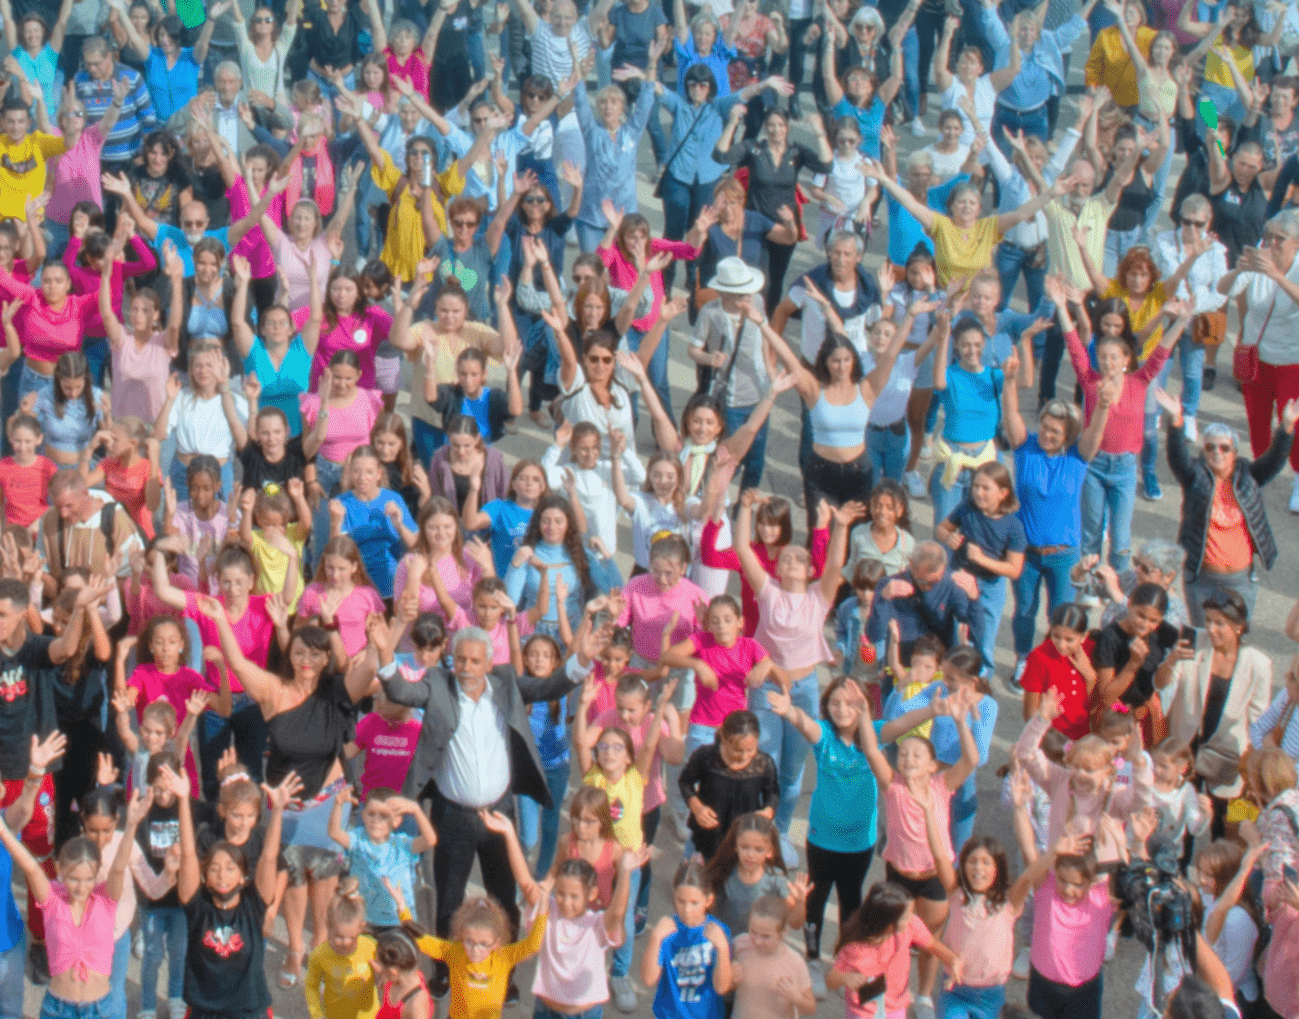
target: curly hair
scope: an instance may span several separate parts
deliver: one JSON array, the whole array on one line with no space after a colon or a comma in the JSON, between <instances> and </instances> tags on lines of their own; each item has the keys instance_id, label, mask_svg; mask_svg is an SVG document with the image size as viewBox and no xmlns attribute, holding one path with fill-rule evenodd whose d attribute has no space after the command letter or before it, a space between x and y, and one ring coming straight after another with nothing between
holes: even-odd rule
<instances>
[{"instance_id":1,"label":"curly hair","mask_svg":"<svg viewBox=\"0 0 1299 1019\"><path fill-rule=\"evenodd\" d=\"M556 509L564 513L567 522L565 534L562 543L565 552L580 581L583 602L590 597L594 588L591 580L588 562L582 540L571 504L563 495L551 493L541 497L533 512L521 544L534 548L543 541L541 534L541 519L547 510Z\"/></svg>"}]
</instances>

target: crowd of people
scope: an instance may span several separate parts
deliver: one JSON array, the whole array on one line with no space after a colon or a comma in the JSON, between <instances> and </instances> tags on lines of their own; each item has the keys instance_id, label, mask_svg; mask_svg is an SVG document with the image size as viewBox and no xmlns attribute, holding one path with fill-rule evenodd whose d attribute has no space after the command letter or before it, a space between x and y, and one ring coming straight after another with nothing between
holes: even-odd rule
<instances>
[{"instance_id":1,"label":"crowd of people","mask_svg":"<svg viewBox=\"0 0 1299 1019\"><path fill-rule=\"evenodd\" d=\"M276 995L302 995L312 1019L491 1019L517 1000L525 961L537 1019L632 1013L645 993L659 1019L794 1019L834 995L856 1019L1100 1019L1105 966L1126 937L1146 959L1135 986L1143 1019L1299 1019L1299 657L1280 669L1248 639L1262 571L1287 565L1262 490L1291 464L1290 512L1299 515L1299 75L1299 2L1161 0L702 0L270 0L0 0L6 50L0 86L0 505L0 1017L22 1017L25 989L42 985L44 1019L127 1019L127 968L139 958L139 1019L264 1019ZM981 806L1000 703L1025 722L999 779L1014 838L996 837ZM771 414L801 408L795 499L763 492ZM1135 499L1161 500L1160 460L1182 490L1177 538L1133 541ZM1243 399L1249 441L1199 410L1213 388ZM645 133L652 153L656 229L638 205ZM998 673L995 648L1009 594L1015 665ZM1070 59L1090 42L1083 94L1066 100ZM672 351L697 368L693 393L672 392ZM928 499L933 531L916 534L912 504ZM540 458L524 457L523 429L549 442ZM1026 1007L1006 1004L1009 981L1027 981ZM673 874L654 846L683 845ZM811 756L810 805L794 827ZM1077 389L1056 384L1067 351Z\"/></svg>"}]
</instances>

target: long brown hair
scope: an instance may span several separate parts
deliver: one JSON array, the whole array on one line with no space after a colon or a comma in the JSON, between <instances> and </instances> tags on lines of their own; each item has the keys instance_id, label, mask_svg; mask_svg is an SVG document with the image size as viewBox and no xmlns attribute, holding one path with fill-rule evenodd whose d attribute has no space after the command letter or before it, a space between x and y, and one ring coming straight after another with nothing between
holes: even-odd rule
<instances>
[{"instance_id":1,"label":"long brown hair","mask_svg":"<svg viewBox=\"0 0 1299 1019\"><path fill-rule=\"evenodd\" d=\"M728 878L739 866L738 839L743 833L755 833L768 840L771 853L766 866L782 873L786 872L780 844L779 832L774 823L764 815L750 812L739 816L734 819L713 856L705 865L711 885L722 895Z\"/></svg>"},{"instance_id":2,"label":"long brown hair","mask_svg":"<svg viewBox=\"0 0 1299 1019\"><path fill-rule=\"evenodd\" d=\"M457 522L456 535L452 543L451 554L456 560L462 576L465 572L462 561L462 556L464 539L463 532L459 525L459 516L453 504L442 495L434 495L421 507L417 519L417 538L413 551L425 556L429 561L429 566L432 570L436 565L432 558L433 554L424 531L424 524L434 515L447 515Z\"/></svg>"}]
</instances>

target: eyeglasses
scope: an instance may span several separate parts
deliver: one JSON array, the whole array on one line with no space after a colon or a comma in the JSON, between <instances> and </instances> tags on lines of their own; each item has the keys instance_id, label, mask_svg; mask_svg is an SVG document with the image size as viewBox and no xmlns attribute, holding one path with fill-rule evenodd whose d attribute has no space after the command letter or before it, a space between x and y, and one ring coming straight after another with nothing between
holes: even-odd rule
<instances>
[{"instance_id":1,"label":"eyeglasses","mask_svg":"<svg viewBox=\"0 0 1299 1019\"><path fill-rule=\"evenodd\" d=\"M478 224L477 220L457 219L452 221L452 227L469 228L475 228Z\"/></svg>"},{"instance_id":2,"label":"eyeglasses","mask_svg":"<svg viewBox=\"0 0 1299 1019\"><path fill-rule=\"evenodd\" d=\"M625 750L625 746L620 742L602 742L595 745L596 751L609 752L617 750Z\"/></svg>"},{"instance_id":3,"label":"eyeglasses","mask_svg":"<svg viewBox=\"0 0 1299 1019\"><path fill-rule=\"evenodd\" d=\"M546 196L527 195L521 200L525 204L545 204L551 200Z\"/></svg>"},{"instance_id":4,"label":"eyeglasses","mask_svg":"<svg viewBox=\"0 0 1299 1019\"><path fill-rule=\"evenodd\" d=\"M1207 452L1218 452L1225 453L1232 452L1235 448L1233 444L1225 442L1219 443L1206 442L1203 449Z\"/></svg>"},{"instance_id":5,"label":"eyeglasses","mask_svg":"<svg viewBox=\"0 0 1299 1019\"><path fill-rule=\"evenodd\" d=\"M187 220L181 219L181 227L192 227L205 228L207 224L205 222L196 220Z\"/></svg>"},{"instance_id":6,"label":"eyeglasses","mask_svg":"<svg viewBox=\"0 0 1299 1019\"><path fill-rule=\"evenodd\" d=\"M1208 220L1201 221L1197 220L1183 219L1183 225L1202 229L1207 228L1209 224Z\"/></svg>"}]
</instances>

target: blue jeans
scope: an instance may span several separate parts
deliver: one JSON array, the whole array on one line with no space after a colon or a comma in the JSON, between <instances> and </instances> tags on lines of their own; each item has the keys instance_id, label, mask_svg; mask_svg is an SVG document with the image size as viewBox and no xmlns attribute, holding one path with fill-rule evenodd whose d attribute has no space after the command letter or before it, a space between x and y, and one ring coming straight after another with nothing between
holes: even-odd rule
<instances>
[{"instance_id":1,"label":"blue jeans","mask_svg":"<svg viewBox=\"0 0 1299 1019\"><path fill-rule=\"evenodd\" d=\"M108 359L109 351L107 339L103 337L84 338L82 348L87 360L90 373L95 385L103 387L105 365Z\"/></svg>"},{"instance_id":2,"label":"blue jeans","mask_svg":"<svg viewBox=\"0 0 1299 1019\"><path fill-rule=\"evenodd\" d=\"M486 62L484 42L484 32L482 28L465 32L464 37L466 50L475 81L485 76L486 70Z\"/></svg>"},{"instance_id":3,"label":"blue jeans","mask_svg":"<svg viewBox=\"0 0 1299 1019\"><path fill-rule=\"evenodd\" d=\"M25 928L12 948L0 953L0 1019L23 1019L24 978L26 951L26 933Z\"/></svg>"},{"instance_id":4,"label":"blue jeans","mask_svg":"<svg viewBox=\"0 0 1299 1019\"><path fill-rule=\"evenodd\" d=\"M51 992L47 990L44 996L39 1014L42 1019L113 1019L114 1014L111 994L93 1002L73 1002L57 997Z\"/></svg>"},{"instance_id":5,"label":"blue jeans","mask_svg":"<svg viewBox=\"0 0 1299 1019\"><path fill-rule=\"evenodd\" d=\"M991 136L1007 159L1012 159L1013 152L1006 138L1005 132L1015 132L1021 130L1027 135L1036 136L1045 143L1049 138L1049 127L1047 110L1045 104L1037 109L1021 113L997 102L992 120Z\"/></svg>"},{"instance_id":6,"label":"blue jeans","mask_svg":"<svg viewBox=\"0 0 1299 1019\"><path fill-rule=\"evenodd\" d=\"M879 429L869 425L866 432L866 444L872 471L872 478L875 483L885 477L901 482L910 450L910 429L905 426L905 419L902 435L895 434L890 428Z\"/></svg>"},{"instance_id":7,"label":"blue jeans","mask_svg":"<svg viewBox=\"0 0 1299 1019\"><path fill-rule=\"evenodd\" d=\"M665 333L659 343L647 367L647 374L664 409L670 419L672 415L670 388L668 380L669 346L670 335ZM638 351L641 343L646 334L634 327L628 330L626 337L629 349L634 352Z\"/></svg>"},{"instance_id":8,"label":"blue jeans","mask_svg":"<svg viewBox=\"0 0 1299 1019\"><path fill-rule=\"evenodd\" d=\"M759 429L749 450L741 462L742 470L741 490L758 487L762 479L765 465L765 455L769 426L769 419ZM733 434L748 421L755 408L751 407L727 407L726 412L726 425L728 434Z\"/></svg>"},{"instance_id":9,"label":"blue jeans","mask_svg":"<svg viewBox=\"0 0 1299 1019\"><path fill-rule=\"evenodd\" d=\"M1143 435L1143 444L1141 456L1141 467L1143 475L1155 473L1159 441L1160 408L1154 398L1155 388L1166 388L1173 364L1171 357L1164 364L1155 380L1147 388L1144 410Z\"/></svg>"},{"instance_id":10,"label":"blue jeans","mask_svg":"<svg viewBox=\"0 0 1299 1019\"><path fill-rule=\"evenodd\" d=\"M308 556L310 569L314 570L322 557L324 547L330 537L330 521L329 504L334 495L341 478L343 466L318 455L316 459L317 478L325 494L321 499L313 515L312 530L312 545Z\"/></svg>"},{"instance_id":11,"label":"blue jeans","mask_svg":"<svg viewBox=\"0 0 1299 1019\"><path fill-rule=\"evenodd\" d=\"M778 771L780 798L774 820L781 833L787 835L801 790L806 757L811 745L791 723L775 714L767 704L766 693L780 688L769 680L760 687L749 691L749 707L758 717L760 724L759 748L773 759ZM790 691L791 702L814 720L819 718L819 686L815 671L793 682Z\"/></svg>"},{"instance_id":12,"label":"blue jeans","mask_svg":"<svg viewBox=\"0 0 1299 1019\"><path fill-rule=\"evenodd\" d=\"M638 869L631 872L628 897L629 907L626 911L623 943L613 953L610 973L611 977L626 977L629 971L635 945L635 910L629 905L637 900L642 872Z\"/></svg>"},{"instance_id":13,"label":"blue jeans","mask_svg":"<svg viewBox=\"0 0 1299 1019\"><path fill-rule=\"evenodd\" d=\"M70 229L68 225L45 219L44 224L47 241L47 257L61 260L63 254L66 250L70 239Z\"/></svg>"},{"instance_id":14,"label":"blue jeans","mask_svg":"<svg viewBox=\"0 0 1299 1019\"><path fill-rule=\"evenodd\" d=\"M959 857L961 849L970 838L973 833L978 804L976 775L971 775L953 795L950 805L950 829L954 850Z\"/></svg>"},{"instance_id":15,"label":"blue jeans","mask_svg":"<svg viewBox=\"0 0 1299 1019\"><path fill-rule=\"evenodd\" d=\"M141 988L140 1011L155 1011L157 1006L157 979L164 957L168 959L167 995L170 1000L182 998L188 933L185 912L179 907L144 908L140 909L144 946L140 978Z\"/></svg>"},{"instance_id":16,"label":"blue jeans","mask_svg":"<svg viewBox=\"0 0 1299 1019\"><path fill-rule=\"evenodd\" d=\"M716 180L687 183L678 180L668 172L663 178L664 238L674 240L681 240L698 216L701 209L712 202L712 194ZM675 278L676 261L672 261L662 272L664 292L671 291ZM692 290L696 275L696 265L694 260L685 261L687 287ZM651 114L651 125L657 124L657 112ZM665 157L656 148L656 161ZM700 285L707 285L707 281L700 281Z\"/></svg>"},{"instance_id":17,"label":"blue jeans","mask_svg":"<svg viewBox=\"0 0 1299 1019\"><path fill-rule=\"evenodd\" d=\"M1170 145L1160 166L1155 173L1152 184L1152 189L1158 197L1150 204L1146 214L1145 227L1149 236L1154 237L1157 226L1158 217L1162 208L1174 152L1174 146Z\"/></svg>"},{"instance_id":18,"label":"blue jeans","mask_svg":"<svg viewBox=\"0 0 1299 1019\"><path fill-rule=\"evenodd\" d=\"M1082 500L1082 553L1099 555L1102 549L1107 513L1110 532L1109 564L1118 572L1128 569L1131 546L1131 525L1134 508L1137 476L1137 456L1132 453L1111 454L1102 452L1097 454L1090 463L1084 481Z\"/></svg>"},{"instance_id":19,"label":"blue jeans","mask_svg":"<svg viewBox=\"0 0 1299 1019\"><path fill-rule=\"evenodd\" d=\"M1075 590L1070 578L1070 571L1080 558L1076 547L1044 556L1028 550L1025 554L1023 570L1013 586L1015 604L1012 625L1015 652L1017 656L1025 656L1034 648L1035 626L1040 603L1041 586L1044 581L1047 588L1048 614L1061 604L1071 602L1075 596Z\"/></svg>"},{"instance_id":20,"label":"blue jeans","mask_svg":"<svg viewBox=\"0 0 1299 1019\"><path fill-rule=\"evenodd\" d=\"M1145 230L1144 225L1128 230L1119 230L1109 229L1106 233L1104 252L1104 272L1112 276L1116 273L1119 263L1129 250L1144 243Z\"/></svg>"},{"instance_id":21,"label":"blue jeans","mask_svg":"<svg viewBox=\"0 0 1299 1019\"><path fill-rule=\"evenodd\" d=\"M976 608L983 620L982 638L979 650L982 654L985 670L993 669L998 629L1007 598L1007 577L997 577L993 579L978 578L979 599Z\"/></svg>"},{"instance_id":22,"label":"blue jeans","mask_svg":"<svg viewBox=\"0 0 1299 1019\"><path fill-rule=\"evenodd\" d=\"M533 1019L602 1019L604 1004L598 1004L580 1013L560 1013L548 1007L539 999L535 999Z\"/></svg>"},{"instance_id":23,"label":"blue jeans","mask_svg":"<svg viewBox=\"0 0 1299 1019\"><path fill-rule=\"evenodd\" d=\"M967 468L960 472L951 488L945 488L940 481L944 472L944 464L940 461L935 464L930 478L929 489L933 506L933 517L935 529L966 499L971 485L973 472Z\"/></svg>"},{"instance_id":24,"label":"blue jeans","mask_svg":"<svg viewBox=\"0 0 1299 1019\"><path fill-rule=\"evenodd\" d=\"M1005 986L981 987L970 987L958 985L948 990L942 991L939 1001L939 1019L996 1019L1005 1003Z\"/></svg>"},{"instance_id":25,"label":"blue jeans","mask_svg":"<svg viewBox=\"0 0 1299 1019\"><path fill-rule=\"evenodd\" d=\"M688 760L692 753L701 746L710 745L715 742L717 730L713 727L692 723L688 725L685 741L685 758Z\"/></svg>"},{"instance_id":26,"label":"blue jeans","mask_svg":"<svg viewBox=\"0 0 1299 1019\"><path fill-rule=\"evenodd\" d=\"M525 795L518 795L516 802L519 819L518 831L521 844L528 853L540 838L540 848L534 873L538 881L547 874L554 860L557 844L560 816L570 773L570 762L566 760L561 764L545 769L546 782L554 805L545 809L536 801Z\"/></svg>"},{"instance_id":27,"label":"blue jeans","mask_svg":"<svg viewBox=\"0 0 1299 1019\"><path fill-rule=\"evenodd\" d=\"M574 226L581 253L589 253L595 251L603 238L606 228L576 219Z\"/></svg>"},{"instance_id":28,"label":"blue jeans","mask_svg":"<svg viewBox=\"0 0 1299 1019\"><path fill-rule=\"evenodd\" d=\"M905 99L913 119L919 117L919 102L921 85L919 75L919 38L914 23L904 35L901 45L905 71L904 76Z\"/></svg>"},{"instance_id":29,"label":"blue jeans","mask_svg":"<svg viewBox=\"0 0 1299 1019\"><path fill-rule=\"evenodd\" d=\"M650 113L647 128L650 139L656 167L660 165L671 151L668 146L660 114L661 102L656 98ZM649 83L643 83L647 88Z\"/></svg>"},{"instance_id":30,"label":"blue jeans","mask_svg":"<svg viewBox=\"0 0 1299 1019\"><path fill-rule=\"evenodd\" d=\"M174 456L169 469L168 476L176 493L177 501L188 500L188 465L181 461L180 456ZM221 484L220 495L223 499L228 498L233 488L234 482L232 460L228 459L226 463L221 466Z\"/></svg>"},{"instance_id":31,"label":"blue jeans","mask_svg":"<svg viewBox=\"0 0 1299 1019\"><path fill-rule=\"evenodd\" d=\"M1181 403L1184 415L1193 417L1197 415L1202 392L1202 379L1206 355L1204 344L1193 342L1189 335L1185 335L1178 341L1177 348L1182 376Z\"/></svg>"},{"instance_id":32,"label":"blue jeans","mask_svg":"<svg viewBox=\"0 0 1299 1019\"><path fill-rule=\"evenodd\" d=\"M1005 310L1022 271L1025 280L1027 301L1030 310L1037 308L1043 296L1046 273L1045 265L1035 268L1026 265L1030 252L1003 240L997 247L995 255L995 266L1001 281L1002 295L999 310Z\"/></svg>"},{"instance_id":33,"label":"blue jeans","mask_svg":"<svg viewBox=\"0 0 1299 1019\"><path fill-rule=\"evenodd\" d=\"M125 988L131 952L132 933L129 928L114 944L113 962L110 978L111 1019L126 1019L127 1011Z\"/></svg>"}]
</instances>

